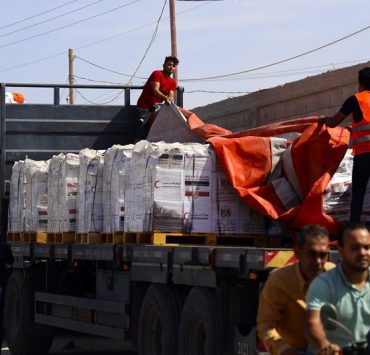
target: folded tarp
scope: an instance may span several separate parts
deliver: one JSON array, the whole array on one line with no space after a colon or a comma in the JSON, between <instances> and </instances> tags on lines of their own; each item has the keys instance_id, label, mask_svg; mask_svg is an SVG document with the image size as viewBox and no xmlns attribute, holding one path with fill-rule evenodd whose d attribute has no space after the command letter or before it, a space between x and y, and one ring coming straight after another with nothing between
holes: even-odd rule
<instances>
[{"instance_id":1,"label":"folded tarp","mask_svg":"<svg viewBox=\"0 0 370 355\"><path fill-rule=\"evenodd\" d=\"M342 223L323 213L323 193L330 180L342 159L348 147L350 136L350 130L341 127L329 128L318 123L318 116L286 121L235 133L211 124L206 124L192 112L180 108L178 109L187 120L188 129L187 136L188 141L195 141L199 138L210 143L213 147L219 161L232 185L246 204L267 217L281 222L293 231L298 229L307 224L319 224L327 228L331 234L335 236ZM163 120L162 126L168 117L158 115L157 119ZM176 130L170 129L168 134L176 134ZM176 111L174 106L171 106L172 111Z\"/></svg>"}]
</instances>

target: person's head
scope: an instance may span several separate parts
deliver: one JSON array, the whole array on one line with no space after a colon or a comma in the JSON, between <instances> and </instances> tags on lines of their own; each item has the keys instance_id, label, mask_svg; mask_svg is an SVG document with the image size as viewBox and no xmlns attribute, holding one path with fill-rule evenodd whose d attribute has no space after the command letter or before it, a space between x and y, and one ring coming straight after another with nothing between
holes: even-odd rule
<instances>
[{"instance_id":1,"label":"person's head","mask_svg":"<svg viewBox=\"0 0 370 355\"><path fill-rule=\"evenodd\" d=\"M295 254L298 260L301 273L307 281L311 281L324 270L324 266L328 259L329 251L329 239L328 232L324 227L317 225L305 225L300 231L294 248Z\"/></svg>"},{"instance_id":2,"label":"person's head","mask_svg":"<svg viewBox=\"0 0 370 355\"><path fill-rule=\"evenodd\" d=\"M366 68L361 69L358 74L358 79L360 87L361 88L359 89L370 90L370 67L364 67Z\"/></svg>"},{"instance_id":3,"label":"person's head","mask_svg":"<svg viewBox=\"0 0 370 355\"><path fill-rule=\"evenodd\" d=\"M358 223L351 223L344 226L341 230L338 236L338 250L340 254L343 266L349 270L356 272L361 272L367 270L370 264L370 234L368 229L366 225Z\"/></svg>"},{"instance_id":4,"label":"person's head","mask_svg":"<svg viewBox=\"0 0 370 355\"><path fill-rule=\"evenodd\" d=\"M163 67L163 71L168 75L170 75L175 72L176 68L179 63L179 61L177 57L173 56L166 56L164 62Z\"/></svg>"}]
</instances>

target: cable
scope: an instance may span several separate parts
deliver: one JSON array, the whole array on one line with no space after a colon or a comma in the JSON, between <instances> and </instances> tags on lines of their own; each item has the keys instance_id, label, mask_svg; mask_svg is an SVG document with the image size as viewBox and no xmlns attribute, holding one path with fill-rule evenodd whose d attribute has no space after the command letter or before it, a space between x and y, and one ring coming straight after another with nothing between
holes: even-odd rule
<instances>
[{"instance_id":1,"label":"cable","mask_svg":"<svg viewBox=\"0 0 370 355\"><path fill-rule=\"evenodd\" d=\"M31 28L51 21L62 17L89 7L101 2L105 0L99 0L81 7L77 9L73 10L67 12L51 18L45 20L28 26L0 35L0 38L3 37L19 32L23 31L23 30Z\"/></svg>"},{"instance_id":2,"label":"cable","mask_svg":"<svg viewBox=\"0 0 370 355\"><path fill-rule=\"evenodd\" d=\"M131 77L128 83L129 84L133 83L132 82L132 80L135 76L140 67L144 60L150 48L153 44L155 40L158 30L159 24L162 18L165 7L167 3L167 0L165 0L159 17L157 21L156 26L150 41L149 44L146 49L142 58L134 72Z\"/></svg>"},{"instance_id":3,"label":"cable","mask_svg":"<svg viewBox=\"0 0 370 355\"><path fill-rule=\"evenodd\" d=\"M277 65L282 63L287 62L292 60L306 55L322 49L344 40L348 38L356 35L364 31L368 30L370 27L369 25L365 27L348 35L347 35L336 40L316 48L302 53L288 58L283 60L278 61L273 63L237 72L226 74L214 76L197 78L195 79L182 79L182 81L186 81L188 82L193 81L206 80L215 79L233 76L249 72L255 71L269 67Z\"/></svg>"},{"instance_id":4,"label":"cable","mask_svg":"<svg viewBox=\"0 0 370 355\"><path fill-rule=\"evenodd\" d=\"M73 77L84 80L91 82L100 83L102 83L114 85L125 85L124 83L112 82L100 80L89 79L89 78L73 75L75 76Z\"/></svg>"},{"instance_id":5,"label":"cable","mask_svg":"<svg viewBox=\"0 0 370 355\"><path fill-rule=\"evenodd\" d=\"M122 92L123 91L121 91L111 99L109 101L97 103L90 100L83 95L79 89L76 89L77 92L83 99L91 104L96 105L105 105L110 103L114 101Z\"/></svg>"},{"instance_id":6,"label":"cable","mask_svg":"<svg viewBox=\"0 0 370 355\"><path fill-rule=\"evenodd\" d=\"M110 69L107 68L91 62L76 55L75 54L75 58L80 60L91 65L106 71L116 74L128 77L130 77L133 75L127 74ZM146 80L146 78L140 77L134 77L136 78Z\"/></svg>"},{"instance_id":7,"label":"cable","mask_svg":"<svg viewBox=\"0 0 370 355\"><path fill-rule=\"evenodd\" d=\"M129 3L112 9L81 20L72 23L55 29L51 30L19 40L7 43L3 45L0 45L0 48L8 47L9 46L23 42L27 41L28 40L43 36L44 35L55 32L62 29L73 26L74 25L79 24L100 16L105 15L112 12L122 8L126 7L142 0L135 0Z\"/></svg>"},{"instance_id":8,"label":"cable","mask_svg":"<svg viewBox=\"0 0 370 355\"><path fill-rule=\"evenodd\" d=\"M157 21L156 26L148 46L147 47L142 58L127 84L128 85L132 84L132 80L139 69L145 58L150 48L153 44L155 40L158 30L159 24L163 15L164 10L167 3L167 0L165 0L159 17ZM108 103L113 101L120 95L121 95L124 90L121 90L118 94L113 97Z\"/></svg>"},{"instance_id":9,"label":"cable","mask_svg":"<svg viewBox=\"0 0 370 355\"><path fill-rule=\"evenodd\" d=\"M206 93L223 94L249 94L253 92L247 91L249 92L241 91L220 91L202 90L192 90L190 91L186 91L186 93Z\"/></svg>"},{"instance_id":10,"label":"cable","mask_svg":"<svg viewBox=\"0 0 370 355\"><path fill-rule=\"evenodd\" d=\"M60 96L59 102L61 102L64 94L66 90L66 88L63 88L62 92ZM69 79L67 75L67 79L65 83L67 84L69 81Z\"/></svg>"},{"instance_id":11,"label":"cable","mask_svg":"<svg viewBox=\"0 0 370 355\"><path fill-rule=\"evenodd\" d=\"M155 24L155 22L151 22L141 26L122 32L115 35L104 38L101 40L95 41L85 45L75 48L75 50L81 50L86 48L91 47L96 45L127 34L133 32L137 31ZM60 52L52 55L31 61L26 63L20 64L0 70L0 72L3 72L21 68L22 67L38 63L58 56L65 55L65 52ZM198 5L186 10L177 13L177 15L181 15L185 13L189 12L195 9L208 5L208 3L203 3L205 4ZM168 19L170 17L167 17L162 20Z\"/></svg>"},{"instance_id":12,"label":"cable","mask_svg":"<svg viewBox=\"0 0 370 355\"><path fill-rule=\"evenodd\" d=\"M36 14L31 16L17 21L7 25L0 27L0 30L10 27L17 24L28 20L42 15L53 11L57 9L61 8L75 2L80 1L78 0L73 0L61 5L50 9Z\"/></svg>"}]
</instances>

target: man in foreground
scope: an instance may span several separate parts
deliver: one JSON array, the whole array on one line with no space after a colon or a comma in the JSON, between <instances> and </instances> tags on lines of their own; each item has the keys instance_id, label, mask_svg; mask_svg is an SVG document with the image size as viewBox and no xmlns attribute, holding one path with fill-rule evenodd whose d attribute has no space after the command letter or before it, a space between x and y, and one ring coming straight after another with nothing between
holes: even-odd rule
<instances>
[{"instance_id":1,"label":"man in foreground","mask_svg":"<svg viewBox=\"0 0 370 355\"><path fill-rule=\"evenodd\" d=\"M271 272L261 294L257 318L257 329L259 338L263 341L268 351L275 355L295 355L306 350L308 344L306 339L304 330L306 310L305 296L309 285L316 276L336 265L327 262L329 251L329 240L328 233L325 228L315 225L307 225L302 228L298 237L294 250L298 261L290 265L275 270Z\"/></svg>"},{"instance_id":2,"label":"man in foreground","mask_svg":"<svg viewBox=\"0 0 370 355\"><path fill-rule=\"evenodd\" d=\"M337 267L318 277L312 282L307 294L307 333L310 347L315 353L326 354L339 354L342 347L350 345L350 340L339 330L325 332L320 319L320 310L323 305L329 303L334 305L338 314L338 321L351 331L356 341L364 341L370 328L370 287L369 276L370 254L370 234L368 229L365 225L357 224L349 224L343 228L338 238L338 250L342 261Z\"/></svg>"},{"instance_id":3,"label":"man in foreground","mask_svg":"<svg viewBox=\"0 0 370 355\"><path fill-rule=\"evenodd\" d=\"M366 67L359 71L358 79L359 85L359 92L351 96L346 100L338 113L331 117L324 117L320 119L320 122L325 124L329 127L334 127L338 125L350 114L352 114L352 144L354 157L352 175L352 193L350 217L350 221L358 223L361 221L361 216L363 207L363 203L367 185L370 177L370 68Z\"/></svg>"},{"instance_id":4,"label":"man in foreground","mask_svg":"<svg viewBox=\"0 0 370 355\"><path fill-rule=\"evenodd\" d=\"M166 56L163 66L163 70L157 70L153 72L148 79L138 100L137 104L140 117L139 138L143 139L146 137L148 129L148 125L151 114L156 111L156 105L161 103L170 104L174 101L174 95L176 91L176 81L171 76L175 71L179 62L179 60L174 56Z\"/></svg>"}]
</instances>

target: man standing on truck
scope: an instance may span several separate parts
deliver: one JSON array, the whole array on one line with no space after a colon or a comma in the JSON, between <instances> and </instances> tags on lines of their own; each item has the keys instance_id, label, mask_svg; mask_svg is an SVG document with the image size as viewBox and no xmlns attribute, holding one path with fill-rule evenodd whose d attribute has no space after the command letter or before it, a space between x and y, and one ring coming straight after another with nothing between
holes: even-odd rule
<instances>
[{"instance_id":1,"label":"man standing on truck","mask_svg":"<svg viewBox=\"0 0 370 355\"><path fill-rule=\"evenodd\" d=\"M359 71L358 75L359 89L358 93L349 97L344 103L338 113L331 117L322 117L319 122L326 124L329 127L334 127L340 124L348 115L352 113L352 145L354 158L353 162L352 179L352 191L350 215L350 222L360 223L364 198L370 175L370 67L365 67Z\"/></svg>"},{"instance_id":2,"label":"man standing on truck","mask_svg":"<svg viewBox=\"0 0 370 355\"><path fill-rule=\"evenodd\" d=\"M9 244L4 241L0 239L0 354L2 345L4 329L3 324L3 319L5 295L6 282L8 278L8 272L7 274L6 264L11 265L14 261L13 255Z\"/></svg>"},{"instance_id":3,"label":"man standing on truck","mask_svg":"<svg viewBox=\"0 0 370 355\"><path fill-rule=\"evenodd\" d=\"M294 249L295 255L298 261L287 266L272 271L261 293L257 317L257 329L259 338L263 341L268 351L274 355L295 355L306 350L308 345L304 331L306 311L305 296L310 283L319 274L334 267L334 264L327 262L329 251L329 239L327 230L321 226L315 225L307 225L302 228L297 239Z\"/></svg>"},{"instance_id":4,"label":"man standing on truck","mask_svg":"<svg viewBox=\"0 0 370 355\"><path fill-rule=\"evenodd\" d=\"M139 139L145 139L151 124L150 120L151 116L157 109L159 103L171 104L174 100L174 95L176 91L176 81L171 76L175 71L179 61L176 56L167 56L164 61L163 70L157 70L152 73L145 84L142 92L138 100L137 105L139 112Z\"/></svg>"},{"instance_id":5,"label":"man standing on truck","mask_svg":"<svg viewBox=\"0 0 370 355\"><path fill-rule=\"evenodd\" d=\"M341 348L351 343L345 333L338 329L325 332L320 317L320 309L325 304L332 304L336 308L339 322L350 330L356 342L365 341L370 328L370 283L369 279L370 263L370 234L366 225L356 224L347 224L341 231L338 237L338 250L342 261L337 267L318 277L312 282L307 294L307 333L310 347L315 353L326 354L341 354Z\"/></svg>"}]
</instances>

